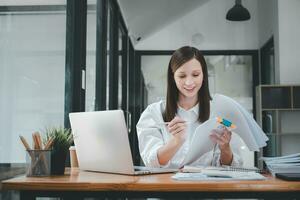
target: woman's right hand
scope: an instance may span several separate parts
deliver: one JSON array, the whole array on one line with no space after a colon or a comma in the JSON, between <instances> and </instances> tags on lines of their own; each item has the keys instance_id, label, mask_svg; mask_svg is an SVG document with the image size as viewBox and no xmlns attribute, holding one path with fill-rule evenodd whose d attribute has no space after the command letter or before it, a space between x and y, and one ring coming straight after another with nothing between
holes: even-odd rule
<instances>
[{"instance_id":1,"label":"woman's right hand","mask_svg":"<svg viewBox=\"0 0 300 200\"><path fill-rule=\"evenodd\" d=\"M158 149L157 155L160 165L166 165L172 158L173 157L184 142L186 137L186 122L182 119L181 118L176 116L168 123L167 128L169 132L172 136L170 140L164 145Z\"/></svg>"},{"instance_id":2,"label":"woman's right hand","mask_svg":"<svg viewBox=\"0 0 300 200\"><path fill-rule=\"evenodd\" d=\"M172 121L171 120L167 127L169 132L173 135L174 139L182 143L185 141L186 137L186 130L187 124L186 126L186 121L177 116L175 117L174 117Z\"/></svg>"}]
</instances>

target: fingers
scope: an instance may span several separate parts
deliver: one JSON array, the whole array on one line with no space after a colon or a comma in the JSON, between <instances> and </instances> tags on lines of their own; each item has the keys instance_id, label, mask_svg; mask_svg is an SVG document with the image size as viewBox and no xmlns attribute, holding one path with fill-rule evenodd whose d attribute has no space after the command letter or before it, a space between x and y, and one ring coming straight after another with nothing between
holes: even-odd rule
<instances>
[{"instance_id":1,"label":"fingers","mask_svg":"<svg viewBox=\"0 0 300 200\"><path fill-rule=\"evenodd\" d=\"M185 121L179 117L177 115L168 125L168 129L170 133L174 136L178 134L184 133L187 126Z\"/></svg>"},{"instance_id":2,"label":"fingers","mask_svg":"<svg viewBox=\"0 0 300 200\"><path fill-rule=\"evenodd\" d=\"M224 128L225 129L213 129L210 135L210 139L215 143L218 143L220 146L227 145L230 143L231 138L231 134L232 134L228 129Z\"/></svg>"},{"instance_id":3,"label":"fingers","mask_svg":"<svg viewBox=\"0 0 300 200\"><path fill-rule=\"evenodd\" d=\"M185 123L185 121L179 117L177 116L168 124L168 128L169 132L177 132L186 126Z\"/></svg>"},{"instance_id":4,"label":"fingers","mask_svg":"<svg viewBox=\"0 0 300 200\"><path fill-rule=\"evenodd\" d=\"M186 123L184 122L186 121L181 118L177 116L175 117L174 118L168 125L168 127L171 127L178 123Z\"/></svg>"},{"instance_id":5,"label":"fingers","mask_svg":"<svg viewBox=\"0 0 300 200\"><path fill-rule=\"evenodd\" d=\"M222 129L224 130L223 133L223 137L227 142L228 140L228 144L230 142L232 133L231 134L231 130L230 132L227 128Z\"/></svg>"},{"instance_id":6,"label":"fingers","mask_svg":"<svg viewBox=\"0 0 300 200\"><path fill-rule=\"evenodd\" d=\"M214 143L219 143L217 144L221 143L219 144L224 143L226 142L226 141L224 137L223 136L216 133L212 133L211 132L210 137Z\"/></svg>"},{"instance_id":7,"label":"fingers","mask_svg":"<svg viewBox=\"0 0 300 200\"><path fill-rule=\"evenodd\" d=\"M186 124L181 122L179 123L177 123L172 126L168 125L170 126L168 126L169 132L173 133L174 132L180 132L178 131L182 130L186 128Z\"/></svg>"}]
</instances>

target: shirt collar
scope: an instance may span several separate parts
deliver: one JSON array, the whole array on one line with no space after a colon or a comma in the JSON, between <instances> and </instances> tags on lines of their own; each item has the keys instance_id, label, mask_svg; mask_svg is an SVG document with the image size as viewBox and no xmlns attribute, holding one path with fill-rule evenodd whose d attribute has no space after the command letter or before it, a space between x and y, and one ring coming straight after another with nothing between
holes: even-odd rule
<instances>
[{"instance_id":1,"label":"shirt collar","mask_svg":"<svg viewBox=\"0 0 300 200\"><path fill-rule=\"evenodd\" d=\"M191 112L191 111L195 113L197 116L199 113L199 104L198 102L195 106L188 110L186 110L183 108L179 106L178 107L179 112L180 111L187 112Z\"/></svg>"}]
</instances>

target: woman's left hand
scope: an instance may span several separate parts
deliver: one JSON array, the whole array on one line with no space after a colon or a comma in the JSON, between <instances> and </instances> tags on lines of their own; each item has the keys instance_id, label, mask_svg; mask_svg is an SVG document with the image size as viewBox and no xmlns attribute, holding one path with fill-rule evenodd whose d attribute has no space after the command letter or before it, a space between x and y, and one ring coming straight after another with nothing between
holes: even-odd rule
<instances>
[{"instance_id":1,"label":"woman's left hand","mask_svg":"<svg viewBox=\"0 0 300 200\"><path fill-rule=\"evenodd\" d=\"M220 164L225 165L231 165L233 158L233 154L230 147L230 142L232 133L225 127L221 129L213 129L211 133L210 137L214 142L218 144L220 151L221 151Z\"/></svg>"},{"instance_id":2,"label":"woman's left hand","mask_svg":"<svg viewBox=\"0 0 300 200\"><path fill-rule=\"evenodd\" d=\"M225 150L229 150L230 148L230 142L232 133L227 128L223 127L222 129L213 129L210 135L211 140L218 144L221 151Z\"/></svg>"}]
</instances>

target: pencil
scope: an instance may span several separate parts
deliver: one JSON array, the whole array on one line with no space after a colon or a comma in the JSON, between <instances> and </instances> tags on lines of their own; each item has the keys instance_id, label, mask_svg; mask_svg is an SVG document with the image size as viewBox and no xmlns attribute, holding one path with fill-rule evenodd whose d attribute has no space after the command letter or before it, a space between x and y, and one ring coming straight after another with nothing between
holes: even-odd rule
<instances>
[{"instance_id":1,"label":"pencil","mask_svg":"<svg viewBox=\"0 0 300 200\"><path fill-rule=\"evenodd\" d=\"M33 144L33 148L36 150L40 149L39 148L37 139L35 135L35 133L32 134Z\"/></svg>"},{"instance_id":2,"label":"pencil","mask_svg":"<svg viewBox=\"0 0 300 200\"><path fill-rule=\"evenodd\" d=\"M19 135L20 138L22 143L23 143L24 146L26 150L31 150L31 149L25 138L23 136Z\"/></svg>"},{"instance_id":3,"label":"pencil","mask_svg":"<svg viewBox=\"0 0 300 200\"><path fill-rule=\"evenodd\" d=\"M34 158L32 153L31 150L32 150L26 140L23 136L19 135L20 138L22 143L23 143L23 144L25 148L28 152L28 153L30 156L32 160Z\"/></svg>"},{"instance_id":4,"label":"pencil","mask_svg":"<svg viewBox=\"0 0 300 200\"><path fill-rule=\"evenodd\" d=\"M49 150L51 147L53 143L54 139L51 137L47 142L44 149L47 150Z\"/></svg>"},{"instance_id":5,"label":"pencil","mask_svg":"<svg viewBox=\"0 0 300 200\"><path fill-rule=\"evenodd\" d=\"M36 141L37 139L39 149L42 150L43 148L41 137L39 132L37 132L35 133Z\"/></svg>"}]
</instances>

